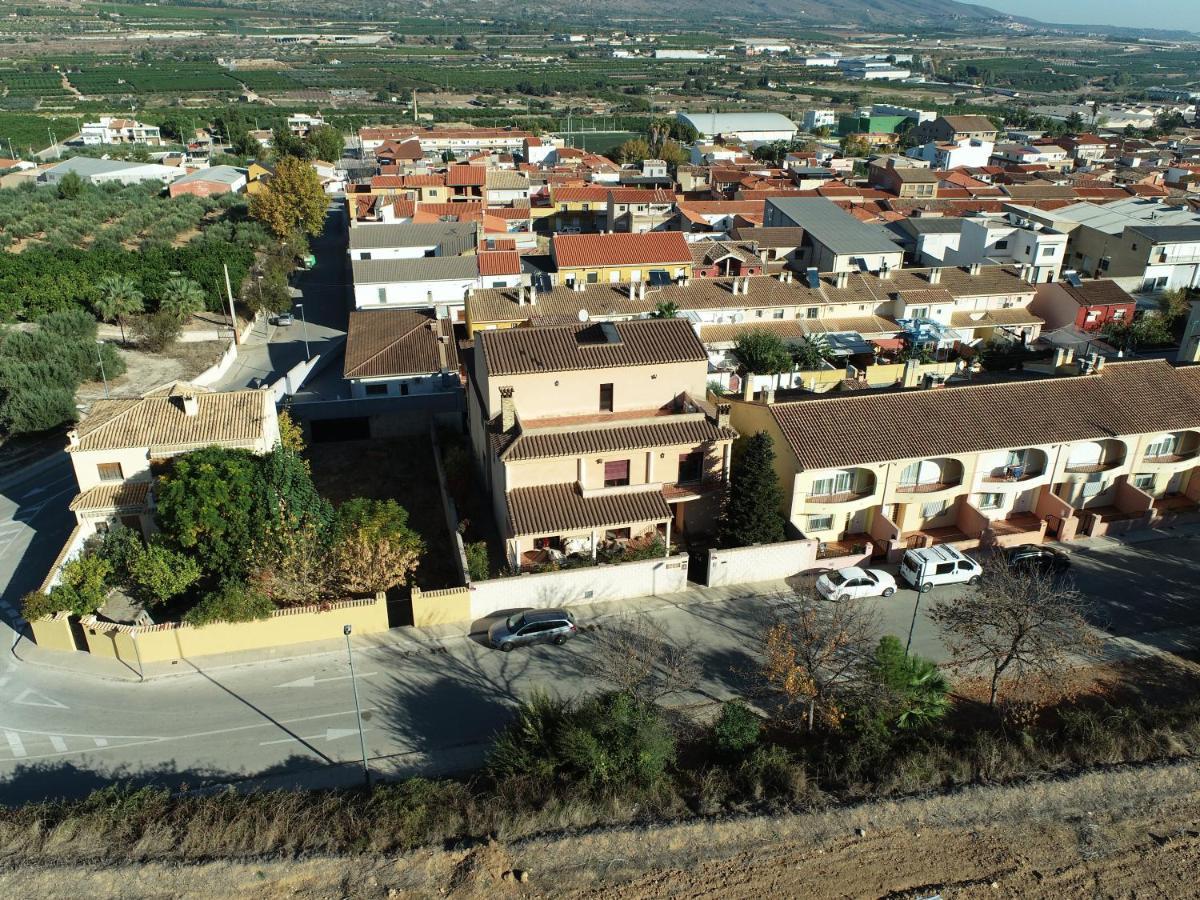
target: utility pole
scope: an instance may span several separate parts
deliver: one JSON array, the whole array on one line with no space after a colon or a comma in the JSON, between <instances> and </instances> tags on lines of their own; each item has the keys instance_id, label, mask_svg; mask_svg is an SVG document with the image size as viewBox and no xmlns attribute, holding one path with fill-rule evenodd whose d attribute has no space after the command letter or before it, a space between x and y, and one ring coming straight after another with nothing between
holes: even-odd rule
<instances>
[{"instance_id":1,"label":"utility pole","mask_svg":"<svg viewBox=\"0 0 1200 900\"><path fill-rule=\"evenodd\" d=\"M303 303L299 303L297 306L302 316L303 330L303 338L305 346L305 360L308 361L311 357L308 335L306 316Z\"/></svg>"},{"instance_id":2,"label":"utility pole","mask_svg":"<svg viewBox=\"0 0 1200 900\"><path fill-rule=\"evenodd\" d=\"M344 626L343 631L346 641L352 688L356 715L356 719L359 735L365 786L369 788L371 784L369 765L362 722L361 712L354 673L353 660L350 638L352 631L352 626L348 624Z\"/></svg>"},{"instance_id":3,"label":"utility pole","mask_svg":"<svg viewBox=\"0 0 1200 900\"><path fill-rule=\"evenodd\" d=\"M96 350L99 367L104 387L104 396L106 400L109 399L109 389L103 363L102 355L100 347L105 342L101 340L96 340Z\"/></svg>"},{"instance_id":4,"label":"utility pole","mask_svg":"<svg viewBox=\"0 0 1200 900\"><path fill-rule=\"evenodd\" d=\"M240 340L238 332L230 281L227 265L223 264L224 275L227 292L227 298L231 320L231 327L233 331L233 338L235 346L240 345Z\"/></svg>"}]
</instances>

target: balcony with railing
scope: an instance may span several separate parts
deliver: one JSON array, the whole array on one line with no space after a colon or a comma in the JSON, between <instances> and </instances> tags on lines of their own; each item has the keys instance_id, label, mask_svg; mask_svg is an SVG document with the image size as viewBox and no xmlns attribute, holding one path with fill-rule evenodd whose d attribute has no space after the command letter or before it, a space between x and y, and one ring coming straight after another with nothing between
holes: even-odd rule
<instances>
[{"instance_id":1,"label":"balcony with railing","mask_svg":"<svg viewBox=\"0 0 1200 900\"><path fill-rule=\"evenodd\" d=\"M901 474L899 482L894 489L898 494L916 494L920 495L933 494L961 486L963 482L964 470L960 461L952 459L933 459L911 464Z\"/></svg>"},{"instance_id":2,"label":"balcony with railing","mask_svg":"<svg viewBox=\"0 0 1200 900\"><path fill-rule=\"evenodd\" d=\"M1000 458L990 461L994 464L986 466L979 480L983 484L1001 486L1011 484L1018 485L1035 480L1046 473L1048 461L1047 455L1042 449L1028 448L1022 450L1010 452Z\"/></svg>"},{"instance_id":3,"label":"balcony with railing","mask_svg":"<svg viewBox=\"0 0 1200 900\"><path fill-rule=\"evenodd\" d=\"M1163 435L1153 440L1147 446L1142 459L1143 463L1153 466L1168 465L1195 460L1200 453L1200 433L1193 431L1181 431Z\"/></svg>"},{"instance_id":4,"label":"balcony with railing","mask_svg":"<svg viewBox=\"0 0 1200 900\"><path fill-rule=\"evenodd\" d=\"M851 469L830 477L824 477L814 480L806 496L806 503L820 505L849 503L867 498L874 494L876 486L875 476L871 471L864 469Z\"/></svg>"},{"instance_id":5,"label":"balcony with railing","mask_svg":"<svg viewBox=\"0 0 1200 900\"><path fill-rule=\"evenodd\" d=\"M1069 474L1094 474L1113 470L1122 466L1126 459L1126 445L1121 440L1106 440L1082 442L1072 445L1064 473Z\"/></svg>"}]
</instances>

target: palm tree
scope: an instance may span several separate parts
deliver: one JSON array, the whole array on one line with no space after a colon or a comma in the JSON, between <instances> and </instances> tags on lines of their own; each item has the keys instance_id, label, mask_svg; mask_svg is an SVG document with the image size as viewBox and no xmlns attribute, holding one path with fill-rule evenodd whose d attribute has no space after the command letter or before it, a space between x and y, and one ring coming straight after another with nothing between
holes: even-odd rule
<instances>
[{"instance_id":1,"label":"palm tree","mask_svg":"<svg viewBox=\"0 0 1200 900\"><path fill-rule=\"evenodd\" d=\"M100 279L96 284L97 296L94 302L94 309L105 322L116 322L120 326L122 344L126 343L124 328L128 317L141 312L144 308L144 298L133 279L126 275L110 274Z\"/></svg>"},{"instance_id":2,"label":"palm tree","mask_svg":"<svg viewBox=\"0 0 1200 900\"><path fill-rule=\"evenodd\" d=\"M191 279L180 276L171 277L164 285L161 294L159 308L182 322L194 314L203 311L206 305L206 296L201 286Z\"/></svg>"},{"instance_id":3,"label":"palm tree","mask_svg":"<svg viewBox=\"0 0 1200 900\"><path fill-rule=\"evenodd\" d=\"M650 314L651 318L660 319L668 319L677 318L680 309L676 303L669 301L657 303L652 313Z\"/></svg>"}]
</instances>

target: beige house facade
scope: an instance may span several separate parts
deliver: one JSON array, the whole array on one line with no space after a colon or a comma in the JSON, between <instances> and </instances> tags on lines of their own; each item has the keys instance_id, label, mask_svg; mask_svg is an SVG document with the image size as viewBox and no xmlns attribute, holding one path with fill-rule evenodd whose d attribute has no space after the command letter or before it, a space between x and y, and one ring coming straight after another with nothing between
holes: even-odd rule
<instances>
[{"instance_id":1,"label":"beige house facade","mask_svg":"<svg viewBox=\"0 0 1200 900\"><path fill-rule=\"evenodd\" d=\"M727 483L731 445L736 433L729 425L729 408L706 403L707 356L692 327L682 320L645 320L478 332L468 388L468 414L473 446L505 541L510 566L521 569L567 555L596 555L603 547L662 538L668 546L688 530L710 527Z\"/></svg>"},{"instance_id":2,"label":"beige house facade","mask_svg":"<svg viewBox=\"0 0 1200 900\"><path fill-rule=\"evenodd\" d=\"M1060 540L1200 517L1200 367L1176 368L1162 361L1110 363L1094 374L774 404L733 401L732 422L741 434L765 431L776 441L776 468L786 497L784 512L797 531L828 544L872 544L883 556L908 547L947 542L966 547Z\"/></svg>"}]
</instances>

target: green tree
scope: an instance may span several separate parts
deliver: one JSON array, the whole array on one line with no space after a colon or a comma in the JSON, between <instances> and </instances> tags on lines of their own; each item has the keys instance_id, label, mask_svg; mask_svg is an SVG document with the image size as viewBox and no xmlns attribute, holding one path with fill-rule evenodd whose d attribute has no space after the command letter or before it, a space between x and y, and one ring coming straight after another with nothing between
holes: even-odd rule
<instances>
[{"instance_id":1,"label":"green tree","mask_svg":"<svg viewBox=\"0 0 1200 900\"><path fill-rule=\"evenodd\" d=\"M869 155L871 151L871 147L864 137L860 135L851 134L843 137L840 142L840 146L843 157L850 158L856 158L865 157Z\"/></svg>"},{"instance_id":2,"label":"green tree","mask_svg":"<svg viewBox=\"0 0 1200 900\"><path fill-rule=\"evenodd\" d=\"M651 156L650 146L646 140L639 138L633 138L622 143L615 150L614 155L619 162L626 163L639 163Z\"/></svg>"},{"instance_id":3,"label":"green tree","mask_svg":"<svg viewBox=\"0 0 1200 900\"><path fill-rule=\"evenodd\" d=\"M225 582L217 589L207 594L191 609L184 616L184 621L194 626L200 626L216 622L241 622L265 619L276 609L275 605L261 593L238 581L231 580Z\"/></svg>"},{"instance_id":4,"label":"green tree","mask_svg":"<svg viewBox=\"0 0 1200 900\"><path fill-rule=\"evenodd\" d=\"M206 305L205 291L192 279L181 276L173 276L164 283L159 300L159 309L182 322L205 309Z\"/></svg>"},{"instance_id":5,"label":"green tree","mask_svg":"<svg viewBox=\"0 0 1200 900\"><path fill-rule=\"evenodd\" d=\"M480 541L467 544L463 547L467 561L469 579L473 581L482 581L487 579L490 574L489 557L486 542Z\"/></svg>"},{"instance_id":6,"label":"green tree","mask_svg":"<svg viewBox=\"0 0 1200 900\"><path fill-rule=\"evenodd\" d=\"M762 720L744 702L734 699L722 704L720 713L713 726L713 742L718 752L730 755L738 755L746 752L758 741L762 728Z\"/></svg>"},{"instance_id":7,"label":"green tree","mask_svg":"<svg viewBox=\"0 0 1200 900\"><path fill-rule=\"evenodd\" d=\"M92 615L103 606L110 587L111 563L93 554L84 553L68 562L62 567L60 583L51 589L50 597L59 610L65 610L77 615Z\"/></svg>"},{"instance_id":8,"label":"green tree","mask_svg":"<svg viewBox=\"0 0 1200 900\"><path fill-rule=\"evenodd\" d=\"M903 729L921 728L944 716L949 707L949 683L934 662L917 655L908 655L900 641L895 636L887 635L880 639L867 670L868 679L879 689L869 700L872 715L887 726Z\"/></svg>"},{"instance_id":9,"label":"green tree","mask_svg":"<svg viewBox=\"0 0 1200 900\"><path fill-rule=\"evenodd\" d=\"M323 229L328 201L318 175L306 161L290 156L285 156L276 162L275 173L264 191L252 195L250 203L250 215L265 226L278 238L286 238L297 230L311 236L318 236Z\"/></svg>"},{"instance_id":10,"label":"green tree","mask_svg":"<svg viewBox=\"0 0 1200 900\"><path fill-rule=\"evenodd\" d=\"M405 582L418 565L426 547L421 536L408 525L408 512L393 500L376 500L357 498L346 502L338 509L333 552L334 568L344 589L353 593L370 593L387 590ZM484 577L486 577L486 547L483 558Z\"/></svg>"},{"instance_id":11,"label":"green tree","mask_svg":"<svg viewBox=\"0 0 1200 900\"><path fill-rule=\"evenodd\" d=\"M690 156L687 150L678 143L671 140L666 140L657 148L657 156L669 166L674 167L687 164L690 160Z\"/></svg>"},{"instance_id":12,"label":"green tree","mask_svg":"<svg viewBox=\"0 0 1200 900\"><path fill-rule=\"evenodd\" d=\"M771 437L765 432L759 432L749 437L740 439L742 444L735 456L730 475L731 485L718 525L719 543L725 547L734 547L781 542L785 537L784 520L782 514L783 495L774 466L775 454Z\"/></svg>"},{"instance_id":13,"label":"green tree","mask_svg":"<svg viewBox=\"0 0 1200 900\"><path fill-rule=\"evenodd\" d=\"M125 275L117 274L109 274L97 282L94 306L97 313L105 322L116 322L120 326L122 344L126 344L125 325L130 317L142 312L144 305L144 298L133 279Z\"/></svg>"},{"instance_id":14,"label":"green tree","mask_svg":"<svg viewBox=\"0 0 1200 900\"><path fill-rule=\"evenodd\" d=\"M794 366L803 371L819 369L829 353L829 346L828 341L823 335L815 334L801 339L791 349L791 359Z\"/></svg>"},{"instance_id":15,"label":"green tree","mask_svg":"<svg viewBox=\"0 0 1200 900\"><path fill-rule=\"evenodd\" d=\"M651 314L651 318L660 319L670 319L677 318L679 313L679 308L677 304L671 301L658 302Z\"/></svg>"},{"instance_id":16,"label":"green tree","mask_svg":"<svg viewBox=\"0 0 1200 900\"><path fill-rule=\"evenodd\" d=\"M245 572L250 541L258 535L262 517L255 502L263 496L258 458L248 450L214 447L200 449L173 459L156 484L157 520L169 546L191 552L206 574L230 578L239 577Z\"/></svg>"},{"instance_id":17,"label":"green tree","mask_svg":"<svg viewBox=\"0 0 1200 900\"><path fill-rule=\"evenodd\" d=\"M307 160L311 157L313 146L293 133L286 126L278 126L272 132L272 150L277 159L288 157Z\"/></svg>"},{"instance_id":18,"label":"green tree","mask_svg":"<svg viewBox=\"0 0 1200 900\"><path fill-rule=\"evenodd\" d=\"M60 199L69 200L76 200L81 196L85 188L85 183L81 177L77 172L71 171L62 176L57 185L57 193Z\"/></svg>"},{"instance_id":19,"label":"green tree","mask_svg":"<svg viewBox=\"0 0 1200 900\"><path fill-rule=\"evenodd\" d=\"M737 337L733 352L740 365L748 386L754 382L750 375L777 375L787 371L791 364L791 357L786 347L780 338L772 332L757 329L743 332Z\"/></svg>"},{"instance_id":20,"label":"green tree","mask_svg":"<svg viewBox=\"0 0 1200 900\"><path fill-rule=\"evenodd\" d=\"M153 313L136 317L133 322L131 328L140 348L148 352L157 353L162 351L172 344L179 336L182 330L182 320L171 311L161 309Z\"/></svg>"},{"instance_id":21,"label":"green tree","mask_svg":"<svg viewBox=\"0 0 1200 900\"><path fill-rule=\"evenodd\" d=\"M133 554L127 563L129 586L137 599L149 605L163 604L183 593L200 579L202 573L198 564L193 557L156 542L148 545Z\"/></svg>"},{"instance_id":22,"label":"green tree","mask_svg":"<svg viewBox=\"0 0 1200 900\"><path fill-rule=\"evenodd\" d=\"M345 143L343 134L337 129L324 123L311 129L305 139L312 149L312 156L317 159L337 164L342 155Z\"/></svg>"}]
</instances>

